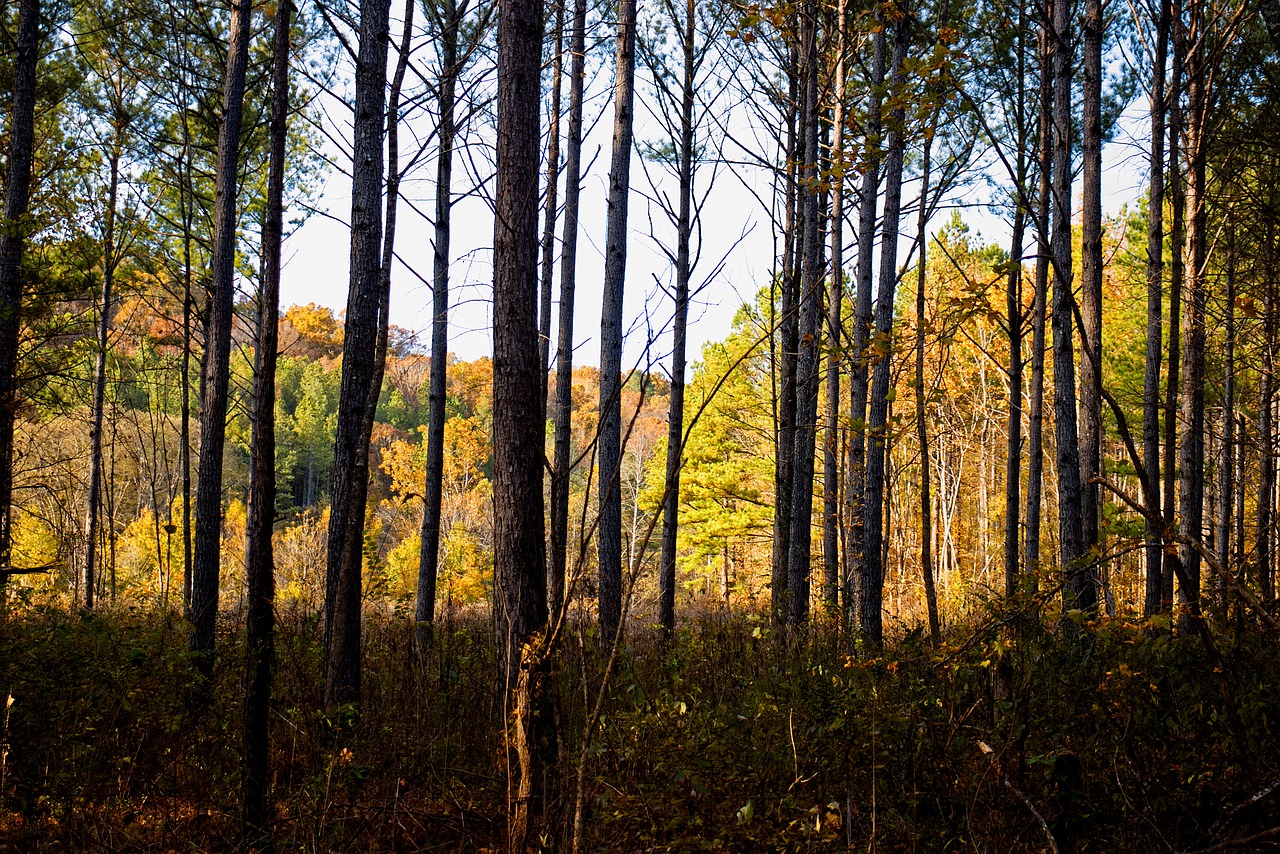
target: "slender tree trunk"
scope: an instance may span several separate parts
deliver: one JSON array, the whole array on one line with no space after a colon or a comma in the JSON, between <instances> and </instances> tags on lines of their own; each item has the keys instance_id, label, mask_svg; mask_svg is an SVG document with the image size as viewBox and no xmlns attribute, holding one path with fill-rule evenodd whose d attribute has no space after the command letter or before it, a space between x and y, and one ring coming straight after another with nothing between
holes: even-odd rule
<instances>
[{"instance_id":1,"label":"slender tree trunk","mask_svg":"<svg viewBox=\"0 0 1280 854\"><path fill-rule=\"evenodd\" d=\"M807 619L809 609L813 494L822 315L819 214L816 184L818 161L817 5L811 2L800 13L801 86L800 139L800 269L799 334L796 364L796 414L792 466L792 490L788 561L788 623L798 626Z\"/></svg>"},{"instance_id":2,"label":"slender tree trunk","mask_svg":"<svg viewBox=\"0 0 1280 854\"><path fill-rule=\"evenodd\" d=\"M326 580L325 701L329 709L360 702L361 579L370 433L372 425L371 404L376 404L375 382L381 378L381 366L377 361L381 325L384 319L382 257L383 126L386 115L386 75L389 7L387 0L360 0L359 52L356 67L349 288L344 331L343 362L333 462Z\"/></svg>"},{"instance_id":3,"label":"slender tree trunk","mask_svg":"<svg viewBox=\"0 0 1280 854\"><path fill-rule=\"evenodd\" d=\"M1023 405L1022 401L1024 364L1023 351L1024 317L1022 307L1022 261L1025 227L1028 212L1024 195L1028 178L1026 120L1025 51L1019 48L1016 115L1018 139L1015 173L1017 197L1011 242L1006 294L1006 315L1009 337L1009 382L1007 436L1005 531L1005 580L1006 596L1011 599L1015 596L1019 582L1019 547ZM1026 14L1024 10L1020 14L1019 33L1026 33ZM1026 36L1020 35L1019 40L1020 48Z\"/></svg>"},{"instance_id":4,"label":"slender tree trunk","mask_svg":"<svg viewBox=\"0 0 1280 854\"><path fill-rule=\"evenodd\" d=\"M864 138L868 141L862 182L859 217L857 266L850 379L850 443L845 502L849 541L848 549L849 575L846 602L849 625L862 624L861 613L855 618L853 611L859 609L867 563L865 513L867 434L866 428L869 369L868 341L872 320L873 253L875 242L876 209L879 191L881 108L886 62L886 45L883 26L873 35L873 59L866 111Z\"/></svg>"},{"instance_id":5,"label":"slender tree trunk","mask_svg":"<svg viewBox=\"0 0 1280 854\"><path fill-rule=\"evenodd\" d=\"M539 714L547 659L540 646L547 623L542 470L545 437L538 343L538 191L540 72L542 45L542 8L538 0L498 0L498 67L505 71L497 80L497 165L494 250L494 350L493 379L494 484L494 553L498 611L505 685L511 695L513 714L508 733L519 764L519 779L510 813L508 851L524 851L538 806L539 761L548 721Z\"/></svg>"},{"instance_id":6,"label":"slender tree trunk","mask_svg":"<svg viewBox=\"0 0 1280 854\"><path fill-rule=\"evenodd\" d=\"M1034 580L1039 570L1042 511L1044 444L1044 419L1043 415L1047 313L1049 273L1052 263L1050 228L1052 193L1052 112L1053 96L1052 43L1049 27L1050 14L1045 14L1045 23L1040 32L1040 87L1038 168L1039 176L1036 217L1037 247L1034 289L1028 423L1028 468L1025 529L1024 536L1024 569Z\"/></svg>"},{"instance_id":7,"label":"slender tree trunk","mask_svg":"<svg viewBox=\"0 0 1280 854\"><path fill-rule=\"evenodd\" d=\"M1181 412L1182 435L1179 450L1179 513L1181 534L1197 541L1203 540L1204 492L1204 427L1206 272L1205 267L1207 215L1205 194L1206 176L1204 144L1205 116L1205 63L1203 3L1192 0L1189 9L1187 72L1188 105L1183 136L1186 144L1187 184L1186 206L1189 222L1184 246L1174 247L1185 254L1187 268L1188 304L1183 353ZM1190 619L1200 613L1200 554L1186 544L1181 549L1182 577L1187 581L1179 584L1179 601L1185 610L1180 624L1185 632L1190 630Z\"/></svg>"},{"instance_id":8,"label":"slender tree trunk","mask_svg":"<svg viewBox=\"0 0 1280 854\"><path fill-rule=\"evenodd\" d=\"M551 105L548 134L546 195L544 217L544 227L541 244L540 317L540 340L539 344L543 378L544 418L547 406L547 384L549 380L552 303L552 285L554 269L554 247L555 227L558 209L557 197L560 162L560 133L565 0L554 0L555 17L553 54L551 75L552 79Z\"/></svg>"},{"instance_id":9,"label":"slender tree trunk","mask_svg":"<svg viewBox=\"0 0 1280 854\"><path fill-rule=\"evenodd\" d=\"M548 605L553 619L559 620L565 603L569 503L573 366L573 336L579 213L585 58L585 34L586 0L575 0L570 48L570 93L567 146L565 168L565 208L562 240L559 314L556 365L557 369L552 486L550 583L548 593Z\"/></svg>"},{"instance_id":10,"label":"slender tree trunk","mask_svg":"<svg viewBox=\"0 0 1280 854\"><path fill-rule=\"evenodd\" d=\"M12 539L13 436L18 402L18 386L16 373L23 285L21 267L26 231L21 221L28 210L33 161L36 73L39 45L40 0L19 0L16 48L13 70L12 108L8 125L9 145L3 219L4 228L0 232L0 565L10 564ZM0 603L2 607L6 576L0 575Z\"/></svg>"},{"instance_id":11,"label":"slender tree trunk","mask_svg":"<svg viewBox=\"0 0 1280 854\"><path fill-rule=\"evenodd\" d=\"M1172 534L1178 523L1175 513L1178 453L1179 397L1181 365L1181 323L1184 268L1182 249L1185 238L1185 186L1182 173L1180 136L1183 130L1182 85L1185 45L1181 23L1182 9L1181 0L1171 0L1171 22L1174 51L1169 99L1168 155L1170 182L1172 259L1170 268L1168 346L1164 431L1163 518L1166 529ZM1179 549L1166 545L1161 580L1161 613L1173 613L1174 580L1178 572L1180 557Z\"/></svg>"},{"instance_id":12,"label":"slender tree trunk","mask_svg":"<svg viewBox=\"0 0 1280 854\"><path fill-rule=\"evenodd\" d=\"M108 203L104 218L103 257L103 282L97 336L97 348L94 373L94 390L90 444L90 478L86 527L86 549L83 569L84 607L88 611L94 608L94 597L97 574L97 545L99 537L99 515L101 498L103 451L102 434L104 420L107 352L113 301L113 287L116 264L115 239L115 225L118 190L120 150L118 128L117 139L111 151Z\"/></svg>"},{"instance_id":13,"label":"slender tree trunk","mask_svg":"<svg viewBox=\"0 0 1280 854\"><path fill-rule=\"evenodd\" d=\"M239 143L251 23L251 5L245 0L232 4L230 37L224 82L223 114L220 128L215 183L214 238L212 257L212 277L201 380L200 445L196 500L196 523L192 577L191 615L193 626L190 642L191 651L198 654L200 667L207 674L212 668L220 578L222 469L228 399L229 365L235 282L236 211Z\"/></svg>"},{"instance_id":14,"label":"slender tree trunk","mask_svg":"<svg viewBox=\"0 0 1280 854\"><path fill-rule=\"evenodd\" d=\"M788 613L788 567L792 509L793 457L795 442L796 393L796 366L798 339L797 268L799 226L797 164L799 157L799 62L797 49L792 44L788 56L789 104L785 174L784 249L780 282L782 291L779 324L780 373L776 423L774 540L772 552L771 601L774 620L780 623L786 620Z\"/></svg>"},{"instance_id":15,"label":"slender tree trunk","mask_svg":"<svg viewBox=\"0 0 1280 854\"><path fill-rule=\"evenodd\" d=\"M1072 293L1071 202L1071 99L1072 39L1069 3L1058 0L1053 8L1053 134L1054 138L1053 187L1054 206L1052 244L1054 272L1052 319L1053 323L1054 383L1061 565L1068 578L1064 591L1067 609L1091 606L1093 587L1088 570L1082 565L1087 549L1083 531L1084 517L1076 410L1075 362L1072 336L1074 299Z\"/></svg>"},{"instance_id":16,"label":"slender tree trunk","mask_svg":"<svg viewBox=\"0 0 1280 854\"><path fill-rule=\"evenodd\" d=\"M675 308L673 323L673 345L666 471L659 592L659 622L665 634L670 637L674 629L675 610L676 553L684 421L683 417L686 363L686 336L691 268L690 244L692 224L693 160L696 152L694 126L696 53L695 48L696 0L686 0L683 40L683 74L681 98L681 131L679 162L679 198L678 205Z\"/></svg>"},{"instance_id":17,"label":"slender tree trunk","mask_svg":"<svg viewBox=\"0 0 1280 854\"><path fill-rule=\"evenodd\" d=\"M614 133L609 186L603 299L602 303L598 456L599 494L598 553L599 561L599 617L602 644L610 645L620 627L622 600L621 501L620 487L622 444L621 432L622 314L626 268L629 177L633 137L636 0L618 0Z\"/></svg>"},{"instance_id":18,"label":"slender tree trunk","mask_svg":"<svg viewBox=\"0 0 1280 854\"><path fill-rule=\"evenodd\" d=\"M1230 572L1232 566L1231 535L1236 447L1235 426L1235 367L1236 333L1235 310L1236 289L1235 272L1235 227L1228 225L1226 241L1225 301L1226 305L1223 405L1222 409L1221 450L1218 473L1217 529L1214 543L1220 564ZM1215 597L1224 605L1227 588L1226 580L1217 576L1214 581Z\"/></svg>"},{"instance_id":19,"label":"slender tree trunk","mask_svg":"<svg viewBox=\"0 0 1280 854\"><path fill-rule=\"evenodd\" d=\"M927 276L928 242L927 232L928 212L927 202L931 175L932 135L926 137L922 171L921 205L919 209L917 226L920 255L917 272L915 313L916 329L915 354L915 382L916 428L920 459L920 565L925 594L931 642L936 646L940 643L940 624L932 548L933 538L931 464L928 425L927 400L924 375L924 361L927 325L925 292Z\"/></svg>"},{"instance_id":20,"label":"slender tree trunk","mask_svg":"<svg viewBox=\"0 0 1280 854\"><path fill-rule=\"evenodd\" d=\"M246 665L244 720L244 783L242 795L242 837L249 847L270 848L271 826L269 802L270 764L269 717L274 661L274 570L272 534L275 511L275 395L281 254L283 231L283 196L289 99L290 30L292 11L291 0L283 0L276 9L273 47L269 169L262 241L262 278L256 347L250 459L250 490L246 523L247 639L248 660Z\"/></svg>"},{"instance_id":21,"label":"slender tree trunk","mask_svg":"<svg viewBox=\"0 0 1280 854\"><path fill-rule=\"evenodd\" d=\"M1143 439L1143 461L1153 488L1153 494L1147 497L1148 505L1152 510L1159 499L1158 480L1160 472L1160 383L1163 319L1162 314L1164 266L1163 261L1164 226L1163 218L1164 198L1165 89L1170 9L1168 0L1162 0L1156 26L1155 59L1152 73L1150 115L1151 129L1147 263L1147 339L1144 378ZM1145 527L1146 582L1145 587L1144 613L1148 618L1160 612L1164 531L1150 516Z\"/></svg>"},{"instance_id":22,"label":"slender tree trunk","mask_svg":"<svg viewBox=\"0 0 1280 854\"><path fill-rule=\"evenodd\" d=\"M862 583L860 627L867 640L878 646L883 640L882 614L885 566L882 551L884 536L883 522L888 436L887 432L892 350L891 343L895 290L897 279L897 251L905 145L904 135L905 107L900 96L906 79L904 65L910 41L910 14L899 2L893 26L892 68L889 89L894 96L886 148L885 197L881 236L880 270L877 289L875 339L869 355L874 364L867 425L865 498L864 502L865 524L864 572Z\"/></svg>"},{"instance_id":23,"label":"slender tree trunk","mask_svg":"<svg viewBox=\"0 0 1280 854\"><path fill-rule=\"evenodd\" d=\"M840 373L843 362L841 350L843 298L843 270L844 164L843 134L845 121L846 35L846 0L838 0L836 11L836 46L832 140L830 157L832 168L830 208L830 277L827 313L827 351L823 470L824 526L823 552L824 560L824 599L827 612L833 619L839 620L840 564L840 496L839 441Z\"/></svg>"},{"instance_id":24,"label":"slender tree trunk","mask_svg":"<svg viewBox=\"0 0 1280 854\"><path fill-rule=\"evenodd\" d=\"M420 651L432 640L441 532L444 433L445 429L448 345L449 262L451 239L452 183L452 165L455 136L455 113L460 15L455 0L445 0L441 7L445 23L440 40L439 119L436 188L435 227L433 246L433 306L429 386L424 511L421 533L419 571L415 614L416 638Z\"/></svg>"},{"instance_id":25,"label":"slender tree trunk","mask_svg":"<svg viewBox=\"0 0 1280 854\"><path fill-rule=\"evenodd\" d=\"M1259 476L1256 506L1255 564L1259 587L1264 601L1270 603L1275 599L1271 581L1271 563L1272 497L1275 479L1275 456L1272 413L1274 390L1274 361L1276 332L1274 276L1269 265L1264 276L1264 302L1263 313L1264 335L1259 383L1258 422Z\"/></svg>"},{"instance_id":26,"label":"slender tree trunk","mask_svg":"<svg viewBox=\"0 0 1280 854\"><path fill-rule=\"evenodd\" d=\"M1102 139L1101 107L1102 43L1104 22L1101 0L1085 0L1083 24L1082 184L1083 210L1081 264L1081 315L1083 320L1080 367L1080 440L1084 547L1091 550L1100 544L1099 512L1100 498L1099 485L1094 481L1102 472L1102 271L1101 143ZM1090 577L1084 576L1076 593L1076 606L1086 609L1095 607L1097 602L1096 586L1089 590Z\"/></svg>"}]
</instances>

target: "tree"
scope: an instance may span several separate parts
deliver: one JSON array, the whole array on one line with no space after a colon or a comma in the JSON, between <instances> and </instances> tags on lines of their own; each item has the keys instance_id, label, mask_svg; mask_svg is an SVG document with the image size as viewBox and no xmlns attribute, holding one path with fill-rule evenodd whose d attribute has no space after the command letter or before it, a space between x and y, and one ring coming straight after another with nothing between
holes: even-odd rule
<instances>
[{"instance_id":1,"label":"tree","mask_svg":"<svg viewBox=\"0 0 1280 854\"><path fill-rule=\"evenodd\" d=\"M537 204L542 13L538 0L498 0L498 64L504 73L498 76L494 258L494 331L493 392L495 563L503 687L513 706L507 740L517 755L519 773L509 825L509 850L523 851L538 807L539 764L545 741L546 715L540 715L546 659L541 646L546 640L547 613L542 468L545 426L542 415L542 383L538 345Z\"/></svg>"},{"instance_id":2,"label":"tree","mask_svg":"<svg viewBox=\"0 0 1280 854\"><path fill-rule=\"evenodd\" d=\"M274 527L276 487L275 456L275 386L278 340L279 292L283 227L283 197L289 102L291 0L282 0L276 8L273 39L271 124L268 187L262 234L262 264L255 357L249 502L246 526L247 645L249 656L246 666L244 716L244 775L241 818L243 839L251 846L269 847L271 834L269 805L270 765L269 715L274 663L274 634L275 566L272 539Z\"/></svg>"},{"instance_id":3,"label":"tree","mask_svg":"<svg viewBox=\"0 0 1280 854\"><path fill-rule=\"evenodd\" d=\"M1082 25L1083 59L1082 142L1082 181L1081 318L1080 400L1081 408L1080 426L1082 498L1084 548L1088 550L1100 546L1099 514L1100 494L1096 479L1102 472L1102 287L1103 267L1101 187L1102 155L1102 46L1104 25L1102 0L1086 0ZM1076 607L1087 610L1097 606L1097 590L1091 577L1086 576L1075 593Z\"/></svg>"},{"instance_id":4,"label":"tree","mask_svg":"<svg viewBox=\"0 0 1280 854\"><path fill-rule=\"evenodd\" d=\"M383 150L389 2L385 0L361 0L356 75L352 184L350 275L344 334L344 348L331 495L325 610L325 703L329 708L358 703L360 695L361 574L372 408L381 384L382 366L375 360L381 326L385 321L381 296Z\"/></svg>"},{"instance_id":5,"label":"tree","mask_svg":"<svg viewBox=\"0 0 1280 854\"><path fill-rule=\"evenodd\" d=\"M556 364L556 395L553 417L554 438L551 495L550 577L548 591L548 607L553 619L559 619L565 604L565 583L568 537L573 369L573 331L582 165L581 161L585 58L585 34L586 0L575 0L570 45L570 95L565 170L565 206L562 237L559 316Z\"/></svg>"},{"instance_id":6,"label":"tree","mask_svg":"<svg viewBox=\"0 0 1280 854\"><path fill-rule=\"evenodd\" d=\"M205 330L205 351L201 371L200 448L196 498L196 524L192 573L191 614L193 626L190 645L206 674L211 670L217 615L221 556L222 484L235 278L236 210L240 135L251 24L251 4L246 0L239 0L232 7L215 180L214 237L212 256L209 307Z\"/></svg>"},{"instance_id":7,"label":"tree","mask_svg":"<svg viewBox=\"0 0 1280 854\"><path fill-rule=\"evenodd\" d=\"M634 86L636 23L636 0L619 0L618 9L613 141L610 170L601 328L601 350L600 419L598 449L599 495L599 519L597 539L599 566L599 615L602 643L609 645L619 630L622 609L621 480L622 429L621 420L623 299L626 270L629 183L634 121Z\"/></svg>"}]
</instances>

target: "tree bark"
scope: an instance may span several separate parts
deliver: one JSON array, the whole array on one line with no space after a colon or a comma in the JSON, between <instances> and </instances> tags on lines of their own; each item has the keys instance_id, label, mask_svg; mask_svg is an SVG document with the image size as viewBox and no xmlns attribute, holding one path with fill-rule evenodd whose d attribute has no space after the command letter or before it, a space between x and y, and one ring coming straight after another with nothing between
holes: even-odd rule
<instances>
[{"instance_id":1,"label":"tree bark","mask_svg":"<svg viewBox=\"0 0 1280 854\"><path fill-rule=\"evenodd\" d=\"M859 627L866 639L878 647L883 641L883 592L885 568L882 550L884 539L884 504L888 434L888 417L894 296L897 279L897 251L905 145L904 133L905 113L902 91L905 81L904 65L910 40L910 15L903 3L898 3L893 25L892 69L889 87L893 104L887 138L884 185L885 197L881 234L881 253L875 317L875 340L868 355L874 366L867 424L865 498L865 541Z\"/></svg>"},{"instance_id":2,"label":"tree bark","mask_svg":"<svg viewBox=\"0 0 1280 854\"><path fill-rule=\"evenodd\" d=\"M569 503L573 366L573 336L580 193L581 189L581 158L585 62L585 34L586 0L575 0L570 48L570 95L565 170L565 206L562 238L559 313L556 365L557 370L552 485L550 582L548 592L548 606L553 619L559 620L565 603Z\"/></svg>"},{"instance_id":3,"label":"tree bark","mask_svg":"<svg viewBox=\"0 0 1280 854\"><path fill-rule=\"evenodd\" d=\"M1204 492L1204 420L1206 276L1205 266L1207 218L1204 137L1206 125L1205 89L1206 81L1203 4L1198 0L1191 0L1187 36L1190 48L1186 58L1188 104L1184 131L1187 184L1186 204L1188 227L1184 246L1174 248L1185 253L1187 272L1187 316L1183 352L1181 411L1179 510L1181 534L1197 541L1203 540ZM1191 630L1190 621L1200 613L1200 554L1190 546L1183 544L1180 555L1181 567L1178 602L1185 609L1179 624L1185 632Z\"/></svg>"},{"instance_id":4,"label":"tree bark","mask_svg":"<svg viewBox=\"0 0 1280 854\"><path fill-rule=\"evenodd\" d=\"M798 626L807 619L809 609L813 498L822 317L821 254L817 184L818 152L818 102L817 4L809 1L800 13L801 85L799 191L801 260L800 265L799 336L796 363L796 417L791 469L792 481L788 551L788 623Z\"/></svg>"},{"instance_id":5,"label":"tree bark","mask_svg":"<svg viewBox=\"0 0 1280 854\"><path fill-rule=\"evenodd\" d=\"M370 433L372 425L371 390L382 373L376 358L383 317L382 234L383 147L389 3L385 0L361 0L359 46L356 68L349 289L344 329L343 362L333 462L326 582L325 703L331 709L360 702L361 579Z\"/></svg>"},{"instance_id":6,"label":"tree bark","mask_svg":"<svg viewBox=\"0 0 1280 854\"><path fill-rule=\"evenodd\" d=\"M1163 316L1164 171L1166 167L1164 153L1166 104L1165 91L1170 9L1168 0L1162 0L1156 26L1155 56L1152 74L1150 114L1151 130L1147 263L1147 339L1144 376L1143 439L1143 462L1154 486L1158 481L1160 470L1160 384ZM1153 517L1147 517L1145 531L1146 580L1143 613L1149 618L1160 612L1164 532Z\"/></svg>"},{"instance_id":7,"label":"tree bark","mask_svg":"<svg viewBox=\"0 0 1280 854\"><path fill-rule=\"evenodd\" d=\"M860 608L861 587L866 571L865 482L867 445L866 427L869 371L868 362L868 342L872 319L873 256L879 183L882 90L886 67L886 44L883 26L875 32L873 39L873 58L865 121L866 150L860 201L853 333L852 337L849 406L850 431L845 504L845 515L849 541L847 548L849 571L846 594L849 625L861 624L861 614L855 617L854 610Z\"/></svg>"},{"instance_id":8,"label":"tree bark","mask_svg":"<svg viewBox=\"0 0 1280 854\"><path fill-rule=\"evenodd\" d=\"M1171 22L1174 51L1169 99L1168 158L1170 176L1171 226L1170 238L1173 248L1170 268L1168 346L1164 431L1165 435L1164 449L1163 518L1166 529L1172 532L1179 523L1176 517L1179 414L1178 408L1181 368L1181 325L1184 266L1182 247L1185 240L1185 188L1182 172L1180 136L1183 130L1182 87L1185 46L1181 23L1182 11L1181 0L1171 0ZM1171 614L1173 607L1174 581L1180 569L1180 551L1166 542L1161 579L1161 612Z\"/></svg>"},{"instance_id":9,"label":"tree bark","mask_svg":"<svg viewBox=\"0 0 1280 854\"><path fill-rule=\"evenodd\" d=\"M519 766L519 778L509 820L509 850L523 852L538 805L539 759L547 721L539 714L546 659L539 644L547 624L542 470L545 438L538 343L538 191L540 72L542 45L542 9L538 0L499 0L498 25L497 158L494 251L494 337L493 388L494 470L494 554L504 685L512 697L509 743L515 747Z\"/></svg>"},{"instance_id":10,"label":"tree bark","mask_svg":"<svg viewBox=\"0 0 1280 854\"><path fill-rule=\"evenodd\" d=\"M552 303L552 288L554 268L554 247L555 227L558 209L557 199L560 164L560 130L563 63L564 9L565 0L555 0L554 40L551 75L552 83L550 118L548 131L546 195L544 215L544 228L541 245L540 316L540 335L539 348L543 379L544 419L547 406L547 384L549 380Z\"/></svg>"},{"instance_id":11,"label":"tree bark","mask_svg":"<svg viewBox=\"0 0 1280 854\"><path fill-rule=\"evenodd\" d=\"M936 646L940 643L940 624L932 548L932 493L927 404L924 375L924 360L927 325L925 291L927 275L928 239L926 231L928 218L927 202L931 175L932 134L926 140L922 169L921 201L917 225L920 254L917 272L915 312L916 330L915 353L915 382L916 428L920 459L920 567L925 594L931 642Z\"/></svg>"},{"instance_id":12,"label":"tree bark","mask_svg":"<svg viewBox=\"0 0 1280 854\"><path fill-rule=\"evenodd\" d=\"M244 780L242 796L242 839L249 847L270 848L271 831L269 802L270 764L269 717L274 661L274 569L272 534L275 511L275 391L283 214L283 196L289 100L290 31L292 11L291 0L283 0L276 9L273 47L269 161L266 205L262 239L262 271L252 407L249 504L246 518L247 644L244 717Z\"/></svg>"},{"instance_id":13,"label":"tree bark","mask_svg":"<svg viewBox=\"0 0 1280 854\"><path fill-rule=\"evenodd\" d=\"M680 477L683 442L688 303L691 273L690 245L692 226L693 159L696 153L694 124L696 55L695 48L696 0L686 0L684 30L682 35L683 71L681 98L681 111L675 302L668 437L659 588L659 622L666 636L673 634L675 618L676 549L679 517Z\"/></svg>"},{"instance_id":14,"label":"tree bark","mask_svg":"<svg viewBox=\"0 0 1280 854\"><path fill-rule=\"evenodd\" d=\"M433 254L433 300L430 369L428 393L428 428L426 438L424 513L421 531L417 596L415 611L416 638L420 651L430 642L433 633L441 528L443 473L443 450L447 396L449 274L452 198L452 164L455 135L456 86L461 13L455 0L446 0L440 5L445 20L439 43L441 70L439 82L439 119Z\"/></svg>"},{"instance_id":15,"label":"tree bark","mask_svg":"<svg viewBox=\"0 0 1280 854\"><path fill-rule=\"evenodd\" d=\"M1052 48L1049 14L1040 31L1039 69L1040 85L1038 170L1039 174L1036 211L1037 255L1035 269L1028 421L1028 465L1024 551L1024 570L1034 580L1039 572L1042 510L1044 443L1044 419L1043 414L1048 285L1052 259L1050 228L1051 220L1053 147L1052 142L1053 89Z\"/></svg>"},{"instance_id":16,"label":"tree bark","mask_svg":"<svg viewBox=\"0 0 1280 854\"><path fill-rule=\"evenodd\" d=\"M1235 243L1234 226L1228 225L1226 238L1225 303L1225 332L1224 377L1220 457L1218 462L1216 527L1214 547L1221 565L1230 571L1232 567L1231 541L1235 459L1235 362L1236 340L1235 304L1236 294L1235 267ZM1226 580L1215 576L1214 583L1215 598L1225 604Z\"/></svg>"},{"instance_id":17,"label":"tree bark","mask_svg":"<svg viewBox=\"0 0 1280 854\"><path fill-rule=\"evenodd\" d=\"M206 675L211 671L218 604L221 548L221 488L228 397L229 365L234 296L238 154L251 23L251 5L245 0L232 4L229 47L224 80L223 112L219 135L215 183L214 236L211 267L211 287L201 379L200 442L196 498L196 522L192 576L191 615L193 627L189 645Z\"/></svg>"},{"instance_id":18,"label":"tree bark","mask_svg":"<svg viewBox=\"0 0 1280 854\"><path fill-rule=\"evenodd\" d=\"M1102 287L1103 259L1102 244L1101 171L1101 94L1103 19L1102 0L1085 0L1083 21L1082 186L1081 316L1083 320L1080 367L1080 440L1084 547L1088 550L1100 545L1099 513L1100 493L1096 480L1102 470ZM1077 592L1077 607L1090 608L1096 606L1096 587L1091 597L1086 585L1089 580L1086 576Z\"/></svg>"},{"instance_id":19,"label":"tree bark","mask_svg":"<svg viewBox=\"0 0 1280 854\"><path fill-rule=\"evenodd\" d=\"M1275 478L1275 455L1272 414L1274 391L1274 361L1276 332L1274 276L1269 265L1264 277L1263 335L1262 360L1259 379L1258 428L1259 462L1259 477L1256 503L1255 570L1263 600L1269 603L1275 599L1271 578L1271 559L1272 507ZM1268 256L1270 253L1270 241L1268 236Z\"/></svg>"},{"instance_id":20,"label":"tree bark","mask_svg":"<svg viewBox=\"0 0 1280 854\"><path fill-rule=\"evenodd\" d=\"M1069 4L1063 0L1056 0L1053 11L1053 143L1053 216L1052 251L1054 268L1052 317L1054 338L1054 400L1057 444L1060 562L1068 580L1064 589L1065 609L1092 606L1093 587L1089 572L1083 565L1087 549L1083 531L1084 517L1076 410L1075 364L1073 341L1073 317L1071 224L1071 100L1072 39Z\"/></svg>"},{"instance_id":21,"label":"tree bark","mask_svg":"<svg viewBox=\"0 0 1280 854\"><path fill-rule=\"evenodd\" d=\"M86 610L93 610L97 577L97 544L99 536L99 515L101 499L103 453L102 431L104 426L107 352L113 302L113 288L117 257L115 250L115 224L118 195L120 148L119 126L110 154L110 174L103 235L103 282L98 322L90 442L90 477L86 526L86 543L83 573L83 605Z\"/></svg>"}]
</instances>

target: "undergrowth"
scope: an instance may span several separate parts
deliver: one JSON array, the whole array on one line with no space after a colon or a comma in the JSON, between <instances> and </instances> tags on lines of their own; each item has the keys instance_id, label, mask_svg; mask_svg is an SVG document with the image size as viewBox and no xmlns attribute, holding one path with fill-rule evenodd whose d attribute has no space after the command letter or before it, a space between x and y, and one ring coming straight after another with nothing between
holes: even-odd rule
<instances>
[{"instance_id":1,"label":"undergrowth","mask_svg":"<svg viewBox=\"0 0 1280 854\"><path fill-rule=\"evenodd\" d=\"M1273 642L1253 629L1214 632L1223 665L1215 668L1200 639L1121 620L1081 621L1067 632L996 604L936 650L917 632L898 637L878 654L849 654L834 630L819 625L789 634L750 614L692 615L665 648L652 627L632 625L587 754L584 849L591 851L1047 850L1052 839L1080 850L1247 850L1278 840L1280 759L1280 667ZM175 615L123 610L89 616L36 607L10 612L0 631L0 692L12 695L5 735L8 751L0 778L0 850L188 851L237 849L242 650L234 625L224 626L212 683L201 686L186 654L186 625ZM426 661L414 660L407 621L373 616L366 621L362 707L321 713L320 627L315 617L281 614L272 734L277 843L285 851L500 850L505 832L507 769L492 623L485 613L441 623ZM569 634L555 670L558 765L548 775L542 838L547 850L566 850L572 824L574 779L586 719L598 690L604 659L585 623Z\"/></svg>"}]
</instances>

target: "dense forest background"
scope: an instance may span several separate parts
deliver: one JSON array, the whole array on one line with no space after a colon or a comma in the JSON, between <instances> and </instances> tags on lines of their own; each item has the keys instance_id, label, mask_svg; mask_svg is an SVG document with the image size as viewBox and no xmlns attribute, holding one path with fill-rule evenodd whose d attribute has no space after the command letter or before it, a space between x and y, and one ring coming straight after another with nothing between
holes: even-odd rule
<instances>
[{"instance_id":1,"label":"dense forest background","mask_svg":"<svg viewBox=\"0 0 1280 854\"><path fill-rule=\"evenodd\" d=\"M0 649L0 837L23 849L786 850L864 848L1251 850L1280 841L1277 636L1277 226L1280 222L1280 8L1270 0L793 2L453 0L203 4L19 0L0 11L4 214L0 231ZM290 234L313 217L335 220L351 243L346 308L280 304ZM479 268L491 355L463 360L451 350ZM407 280L430 291L425 329L391 322ZM691 348L700 305L737 308L726 334ZM1143 182L1110 217L1103 208L1124 195L1103 151ZM735 257L767 257L769 272L752 279ZM334 183L350 184L350 210L330 209ZM634 262L637 245L662 260L657 273Z\"/></svg>"}]
</instances>

